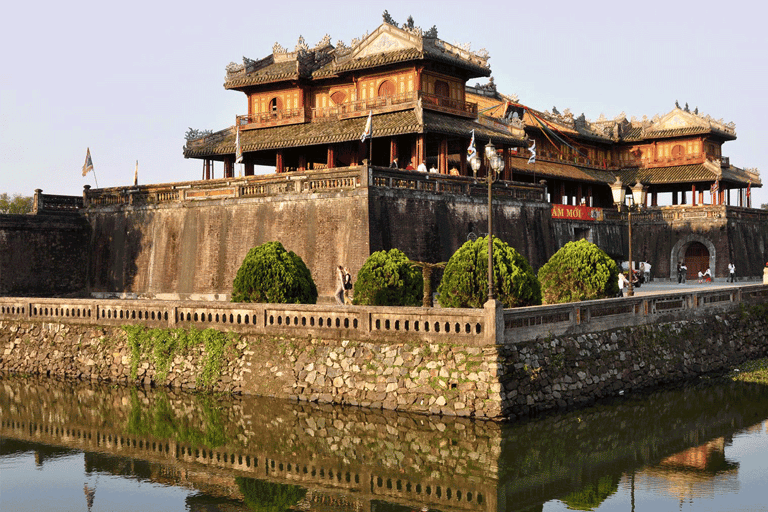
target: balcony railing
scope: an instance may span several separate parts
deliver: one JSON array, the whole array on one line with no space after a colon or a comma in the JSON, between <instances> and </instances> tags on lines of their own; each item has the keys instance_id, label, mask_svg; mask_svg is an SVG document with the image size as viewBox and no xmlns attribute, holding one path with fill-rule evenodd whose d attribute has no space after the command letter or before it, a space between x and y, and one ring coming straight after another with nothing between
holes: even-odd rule
<instances>
[{"instance_id":1,"label":"balcony railing","mask_svg":"<svg viewBox=\"0 0 768 512\"><path fill-rule=\"evenodd\" d=\"M477 117L478 111L477 104L453 99L417 91L407 93L347 102L341 104L325 107L303 107L291 109L283 109L270 112L237 116L237 124L245 128L255 128L287 124L303 123L308 121L317 122L367 116L369 112L380 113L389 112L414 108L420 98L423 108L466 117Z\"/></svg>"},{"instance_id":2,"label":"balcony railing","mask_svg":"<svg viewBox=\"0 0 768 512\"><path fill-rule=\"evenodd\" d=\"M248 127L249 125L268 126L302 123L307 121L308 117L308 109L302 107L297 108L277 110L270 112L243 115L237 117L237 125L244 127Z\"/></svg>"}]
</instances>

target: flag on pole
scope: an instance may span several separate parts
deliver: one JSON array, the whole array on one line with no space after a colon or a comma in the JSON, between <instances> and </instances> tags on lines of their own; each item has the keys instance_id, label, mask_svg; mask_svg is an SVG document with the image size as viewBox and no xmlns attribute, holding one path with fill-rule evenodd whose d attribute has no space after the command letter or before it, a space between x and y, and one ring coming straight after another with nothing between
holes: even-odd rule
<instances>
[{"instance_id":1,"label":"flag on pole","mask_svg":"<svg viewBox=\"0 0 768 512\"><path fill-rule=\"evenodd\" d=\"M91 156L89 148L88 147L87 152L87 153L82 171L82 176L86 176L88 172L93 171L93 165Z\"/></svg>"},{"instance_id":2,"label":"flag on pole","mask_svg":"<svg viewBox=\"0 0 768 512\"><path fill-rule=\"evenodd\" d=\"M751 194L751 180L749 180L747 189L746 194L747 199L749 199Z\"/></svg>"},{"instance_id":3,"label":"flag on pole","mask_svg":"<svg viewBox=\"0 0 768 512\"><path fill-rule=\"evenodd\" d=\"M472 158L476 157L477 155L477 151L475 145L475 137L474 128L471 132L471 134L472 134L470 143L467 149L467 162L471 162Z\"/></svg>"},{"instance_id":4,"label":"flag on pole","mask_svg":"<svg viewBox=\"0 0 768 512\"><path fill-rule=\"evenodd\" d=\"M361 142L365 142L365 140L370 139L372 135L372 110L370 110L369 115L366 122L364 130L361 136Z\"/></svg>"},{"instance_id":5,"label":"flag on pole","mask_svg":"<svg viewBox=\"0 0 768 512\"><path fill-rule=\"evenodd\" d=\"M136 163L134 176L133 185L136 186L138 185L138 160L136 160Z\"/></svg>"},{"instance_id":6,"label":"flag on pole","mask_svg":"<svg viewBox=\"0 0 768 512\"><path fill-rule=\"evenodd\" d=\"M534 140L532 145L529 149L530 153L531 151L531 155L529 158L527 163L529 164L534 163L535 165L536 153L536 141Z\"/></svg>"},{"instance_id":7,"label":"flag on pole","mask_svg":"<svg viewBox=\"0 0 768 512\"><path fill-rule=\"evenodd\" d=\"M243 161L243 154L241 145L240 140L240 129L239 124L237 128L236 141L236 156L235 163L242 163Z\"/></svg>"}]
</instances>

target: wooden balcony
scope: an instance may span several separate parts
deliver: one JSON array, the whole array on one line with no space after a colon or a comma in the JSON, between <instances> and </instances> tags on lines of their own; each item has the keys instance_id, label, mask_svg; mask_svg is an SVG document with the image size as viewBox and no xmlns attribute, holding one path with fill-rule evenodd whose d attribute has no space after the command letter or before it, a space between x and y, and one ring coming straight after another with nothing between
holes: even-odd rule
<instances>
[{"instance_id":1,"label":"wooden balcony","mask_svg":"<svg viewBox=\"0 0 768 512\"><path fill-rule=\"evenodd\" d=\"M310 113L309 109L300 106L299 108L276 110L272 112L252 114L237 116L236 124L244 130L304 123L308 121Z\"/></svg>"},{"instance_id":2,"label":"wooden balcony","mask_svg":"<svg viewBox=\"0 0 768 512\"><path fill-rule=\"evenodd\" d=\"M478 114L477 104L439 96L417 91L409 93L348 102L327 107L303 107L291 109L276 110L272 112L237 116L237 124L244 130L309 122L321 122L367 116L371 111L376 114L413 109L420 98L424 109L438 111L449 114L470 118L476 118Z\"/></svg>"}]
</instances>

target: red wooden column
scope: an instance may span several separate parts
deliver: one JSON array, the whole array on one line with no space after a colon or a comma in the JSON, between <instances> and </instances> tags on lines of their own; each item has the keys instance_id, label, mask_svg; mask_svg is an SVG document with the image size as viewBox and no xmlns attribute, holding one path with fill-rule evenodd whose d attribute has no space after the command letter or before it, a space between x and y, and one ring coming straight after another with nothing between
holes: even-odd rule
<instances>
[{"instance_id":1,"label":"red wooden column","mask_svg":"<svg viewBox=\"0 0 768 512\"><path fill-rule=\"evenodd\" d=\"M334 168L335 166L335 148L332 144L327 147L327 163L326 161L327 168Z\"/></svg>"},{"instance_id":2,"label":"red wooden column","mask_svg":"<svg viewBox=\"0 0 768 512\"><path fill-rule=\"evenodd\" d=\"M298 170L301 171L306 171L307 165L306 155L302 153L299 157L298 164Z\"/></svg>"},{"instance_id":3,"label":"red wooden column","mask_svg":"<svg viewBox=\"0 0 768 512\"><path fill-rule=\"evenodd\" d=\"M226 178L230 178L234 177L234 162L232 159L228 158L224 160L224 177Z\"/></svg>"},{"instance_id":4,"label":"red wooden column","mask_svg":"<svg viewBox=\"0 0 768 512\"><path fill-rule=\"evenodd\" d=\"M696 186L694 185L692 185L692 203L691 201L692 206L696 206L697 205Z\"/></svg>"},{"instance_id":5,"label":"red wooden column","mask_svg":"<svg viewBox=\"0 0 768 512\"><path fill-rule=\"evenodd\" d=\"M283 150L277 150L276 153L276 161L275 165L276 167L275 172L278 173L283 173L284 171L284 155Z\"/></svg>"},{"instance_id":6,"label":"red wooden column","mask_svg":"<svg viewBox=\"0 0 768 512\"><path fill-rule=\"evenodd\" d=\"M448 166L448 141L446 137L443 137L440 142L439 148L438 163L438 169L439 173L444 174L448 174L449 171Z\"/></svg>"},{"instance_id":7,"label":"red wooden column","mask_svg":"<svg viewBox=\"0 0 768 512\"><path fill-rule=\"evenodd\" d=\"M501 156L504 163L504 169L502 173L501 179L511 181L511 169L510 165L509 152L507 147L503 146L501 150ZM464 161L467 159L463 158L460 160Z\"/></svg>"},{"instance_id":8,"label":"red wooden column","mask_svg":"<svg viewBox=\"0 0 768 512\"><path fill-rule=\"evenodd\" d=\"M253 176L254 174L254 164L252 163L245 163L244 166L244 175L247 176Z\"/></svg>"},{"instance_id":9,"label":"red wooden column","mask_svg":"<svg viewBox=\"0 0 768 512\"><path fill-rule=\"evenodd\" d=\"M389 162L393 162L394 158L398 157L398 146L396 138L392 137L390 139L390 153Z\"/></svg>"},{"instance_id":10,"label":"red wooden column","mask_svg":"<svg viewBox=\"0 0 768 512\"><path fill-rule=\"evenodd\" d=\"M425 162L426 158L425 138L423 134L421 134L416 137L415 146L415 152L416 160L414 166L417 168L420 163Z\"/></svg>"}]
</instances>

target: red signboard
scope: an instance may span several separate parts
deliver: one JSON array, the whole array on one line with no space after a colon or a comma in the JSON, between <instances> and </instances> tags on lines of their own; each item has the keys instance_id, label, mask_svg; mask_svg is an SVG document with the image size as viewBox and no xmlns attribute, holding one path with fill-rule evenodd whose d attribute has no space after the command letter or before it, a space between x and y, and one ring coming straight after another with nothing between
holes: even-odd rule
<instances>
[{"instance_id":1,"label":"red signboard","mask_svg":"<svg viewBox=\"0 0 768 512\"><path fill-rule=\"evenodd\" d=\"M552 218L561 219L592 221L603 221L603 213L601 208L595 208L584 206L558 205L553 205L551 214Z\"/></svg>"}]
</instances>

